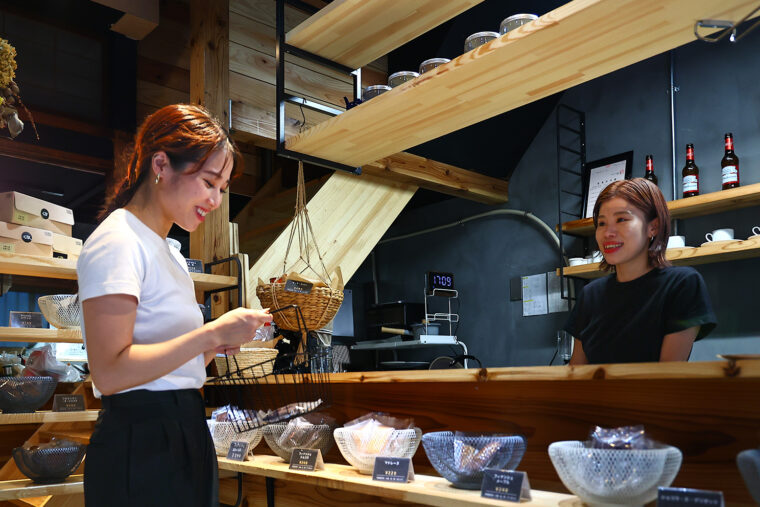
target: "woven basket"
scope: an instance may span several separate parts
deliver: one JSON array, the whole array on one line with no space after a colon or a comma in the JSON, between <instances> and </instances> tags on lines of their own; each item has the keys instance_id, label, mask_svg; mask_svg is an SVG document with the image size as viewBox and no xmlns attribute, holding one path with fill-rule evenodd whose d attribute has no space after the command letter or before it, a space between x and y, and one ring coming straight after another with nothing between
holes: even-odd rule
<instances>
[{"instance_id":1,"label":"woven basket","mask_svg":"<svg viewBox=\"0 0 760 507\"><path fill-rule=\"evenodd\" d=\"M315 330L323 327L333 319L340 307L344 298L343 291L326 287L315 287L307 294L285 291L285 283L271 283L257 286L256 293L261 303L263 308L279 309L291 305L296 305L300 308L304 318L306 330ZM302 330L294 310L287 310L273 314L274 321L280 329L295 331Z\"/></svg>"},{"instance_id":2,"label":"woven basket","mask_svg":"<svg viewBox=\"0 0 760 507\"><path fill-rule=\"evenodd\" d=\"M278 353L278 350L273 348L243 348L236 355L227 357L214 357L218 375L226 375L228 372L228 364L231 371L241 370L255 365L258 367L253 369L258 377L271 374L273 370L274 360Z\"/></svg>"}]
</instances>

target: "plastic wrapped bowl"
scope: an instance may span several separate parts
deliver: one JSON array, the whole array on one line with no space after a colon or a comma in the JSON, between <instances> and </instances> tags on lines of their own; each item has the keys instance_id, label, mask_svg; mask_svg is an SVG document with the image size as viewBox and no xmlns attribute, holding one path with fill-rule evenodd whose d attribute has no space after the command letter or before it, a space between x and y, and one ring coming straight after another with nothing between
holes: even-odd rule
<instances>
[{"instance_id":1,"label":"plastic wrapped bowl","mask_svg":"<svg viewBox=\"0 0 760 507\"><path fill-rule=\"evenodd\" d=\"M263 428L263 437L267 444L273 452L285 461L289 463L293 451L298 448L320 449L323 458L332 447L334 442L333 435L333 429L330 425L324 424L311 425L308 435L300 435L299 442L309 441L311 443L307 445L300 445L291 441L284 442L280 441L282 436L288 425L287 423L277 423L268 425Z\"/></svg>"},{"instance_id":2,"label":"plastic wrapped bowl","mask_svg":"<svg viewBox=\"0 0 760 507\"><path fill-rule=\"evenodd\" d=\"M450 60L446 58L432 58L427 60L426 60L421 63L419 69L419 73L422 74L426 72L434 69L449 62Z\"/></svg>"},{"instance_id":3,"label":"plastic wrapped bowl","mask_svg":"<svg viewBox=\"0 0 760 507\"><path fill-rule=\"evenodd\" d=\"M388 85L393 88L402 84L406 82L414 79L419 76L419 73L411 71L401 71L390 75L388 79Z\"/></svg>"},{"instance_id":4,"label":"plastic wrapped bowl","mask_svg":"<svg viewBox=\"0 0 760 507\"><path fill-rule=\"evenodd\" d=\"M551 460L563 484L586 504L642 505L656 499L658 487L669 487L679 471L682 460L681 450L671 446L662 446L657 448L644 450L616 449L599 449L587 448L581 441L563 441L550 444L548 449Z\"/></svg>"},{"instance_id":5,"label":"plastic wrapped bowl","mask_svg":"<svg viewBox=\"0 0 760 507\"><path fill-rule=\"evenodd\" d=\"M20 447L13 449L12 454L16 465L23 474L35 482L42 483L49 483L62 481L77 469L81 463L86 453L86 445L64 440L58 446L43 448L28 448Z\"/></svg>"},{"instance_id":6,"label":"plastic wrapped bowl","mask_svg":"<svg viewBox=\"0 0 760 507\"><path fill-rule=\"evenodd\" d=\"M360 431L349 428L337 428L334 432L335 441L343 457L362 474L371 474L374 467L375 458L379 456L410 458L415 454L421 440L422 432L419 428L404 429L400 430L394 429L387 434L376 433L365 448L376 448L378 452L362 452L356 442L364 438Z\"/></svg>"},{"instance_id":7,"label":"plastic wrapped bowl","mask_svg":"<svg viewBox=\"0 0 760 507\"><path fill-rule=\"evenodd\" d=\"M362 101L366 102L367 101L388 91L392 89L390 86L384 85L374 85L366 87L362 95Z\"/></svg>"},{"instance_id":8,"label":"plastic wrapped bowl","mask_svg":"<svg viewBox=\"0 0 760 507\"><path fill-rule=\"evenodd\" d=\"M422 444L429 460L438 473L458 488L467 489L480 489L485 468L490 468L512 470L518 466L525 452L526 444L524 437L517 435L493 434L473 434L455 435L452 431L430 432L422 436Z\"/></svg>"},{"instance_id":9,"label":"plastic wrapped bowl","mask_svg":"<svg viewBox=\"0 0 760 507\"><path fill-rule=\"evenodd\" d=\"M479 46L499 37L499 33L490 31L484 31L482 32L478 32L468 36L465 42L464 49L464 53L471 51Z\"/></svg>"},{"instance_id":10,"label":"plastic wrapped bowl","mask_svg":"<svg viewBox=\"0 0 760 507\"><path fill-rule=\"evenodd\" d=\"M523 25L531 22L538 18L538 16L534 14L516 14L503 20L500 25L500 33L502 35Z\"/></svg>"},{"instance_id":11,"label":"plastic wrapped bowl","mask_svg":"<svg viewBox=\"0 0 760 507\"><path fill-rule=\"evenodd\" d=\"M737 457L737 464L743 479L748 490L756 503L760 505L760 449L751 449L740 452Z\"/></svg>"},{"instance_id":12,"label":"plastic wrapped bowl","mask_svg":"<svg viewBox=\"0 0 760 507\"><path fill-rule=\"evenodd\" d=\"M38 409L46 403L54 393L57 384L56 380L49 376L30 376L26 377L0 377L0 410L4 413L31 413Z\"/></svg>"},{"instance_id":13,"label":"plastic wrapped bowl","mask_svg":"<svg viewBox=\"0 0 760 507\"><path fill-rule=\"evenodd\" d=\"M39 297L38 302L41 311L48 322L56 328L79 328L81 311L77 294L72 295L51 295Z\"/></svg>"},{"instance_id":14,"label":"plastic wrapped bowl","mask_svg":"<svg viewBox=\"0 0 760 507\"><path fill-rule=\"evenodd\" d=\"M217 456L226 456L233 441L245 441L249 443L249 453L258 445L262 438L262 430L259 428L252 430L238 433L232 423L227 421L222 422L218 421L207 420L208 427L213 441Z\"/></svg>"}]
</instances>

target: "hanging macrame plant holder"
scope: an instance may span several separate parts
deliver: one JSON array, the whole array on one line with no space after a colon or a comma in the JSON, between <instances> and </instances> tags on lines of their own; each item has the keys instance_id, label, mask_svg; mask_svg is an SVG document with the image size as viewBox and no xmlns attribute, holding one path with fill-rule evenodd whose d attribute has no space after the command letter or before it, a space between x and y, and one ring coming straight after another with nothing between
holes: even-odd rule
<instances>
[{"instance_id":1,"label":"hanging macrame plant holder","mask_svg":"<svg viewBox=\"0 0 760 507\"><path fill-rule=\"evenodd\" d=\"M294 331L300 331L305 336L308 331L321 329L331 321L339 309L344 297L342 275L338 267L331 277L326 268L311 225L306 204L306 196L303 171L303 164L299 160L296 205L287 248L284 257L282 274L269 283L259 280L256 293L263 307L279 311L272 316L278 328ZM297 240L299 256L292 264L288 264L289 255ZM286 307L297 306L302 316L302 321L297 312Z\"/></svg>"}]
</instances>

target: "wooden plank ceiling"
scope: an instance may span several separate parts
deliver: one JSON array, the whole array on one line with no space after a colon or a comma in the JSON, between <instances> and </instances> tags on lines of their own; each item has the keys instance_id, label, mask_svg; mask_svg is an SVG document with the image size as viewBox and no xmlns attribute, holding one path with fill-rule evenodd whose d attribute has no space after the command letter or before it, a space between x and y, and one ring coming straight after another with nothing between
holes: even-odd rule
<instances>
[{"instance_id":1,"label":"wooden plank ceiling","mask_svg":"<svg viewBox=\"0 0 760 507\"><path fill-rule=\"evenodd\" d=\"M757 5L755 0L666 0L574 0L511 32L360 106L295 136L286 142L289 149L353 166L366 164L558 92L695 40L693 29L695 21L705 18L739 20Z\"/></svg>"}]
</instances>

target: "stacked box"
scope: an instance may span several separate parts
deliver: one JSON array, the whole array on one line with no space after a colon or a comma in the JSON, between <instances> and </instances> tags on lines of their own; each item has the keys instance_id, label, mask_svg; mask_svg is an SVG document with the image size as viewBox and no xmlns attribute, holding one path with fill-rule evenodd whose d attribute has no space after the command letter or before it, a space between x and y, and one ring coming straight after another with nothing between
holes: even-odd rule
<instances>
[{"instance_id":1,"label":"stacked box","mask_svg":"<svg viewBox=\"0 0 760 507\"><path fill-rule=\"evenodd\" d=\"M17 192L0 193L0 221L8 223L43 229L70 237L72 233L72 227L74 223L73 210Z\"/></svg>"},{"instance_id":2,"label":"stacked box","mask_svg":"<svg viewBox=\"0 0 760 507\"><path fill-rule=\"evenodd\" d=\"M30 255L49 257L53 257L53 233L48 230L8 223L0 221L0 252L6 253Z\"/></svg>"}]
</instances>

